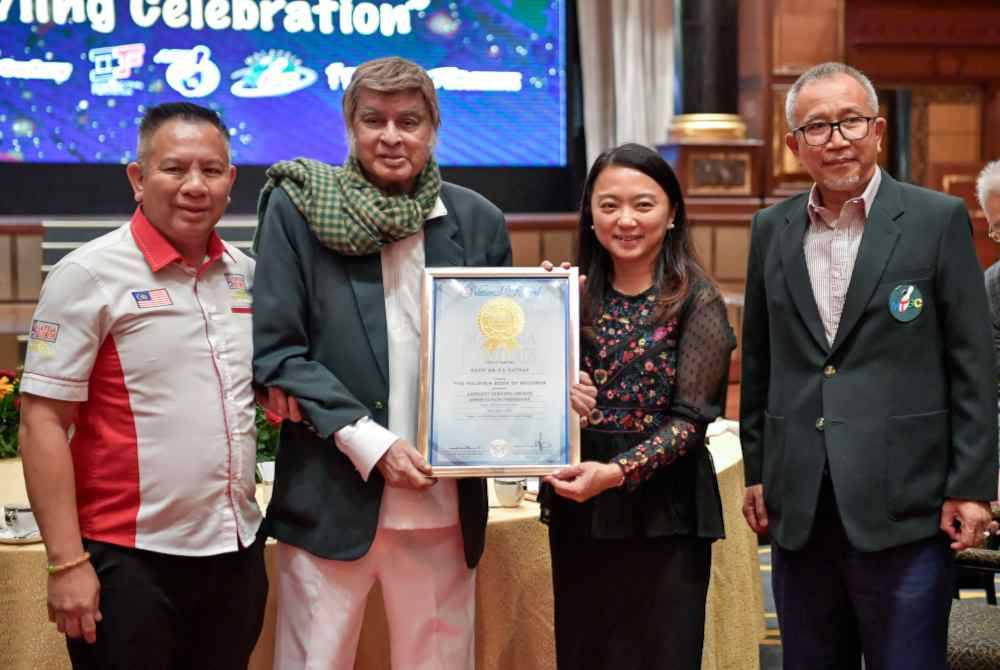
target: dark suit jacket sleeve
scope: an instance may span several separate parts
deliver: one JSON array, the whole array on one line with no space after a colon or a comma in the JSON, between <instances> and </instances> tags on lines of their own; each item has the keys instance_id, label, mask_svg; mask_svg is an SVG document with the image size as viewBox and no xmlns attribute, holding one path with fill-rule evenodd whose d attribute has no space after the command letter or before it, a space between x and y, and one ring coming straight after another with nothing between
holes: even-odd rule
<instances>
[{"instance_id":1,"label":"dark suit jacket sleeve","mask_svg":"<svg viewBox=\"0 0 1000 670\"><path fill-rule=\"evenodd\" d=\"M935 285L938 308L945 340L943 349L947 358L950 400L950 424L952 439L945 493L947 498L990 500L996 496L997 472L997 432L996 389L991 368L987 362L994 360L989 329L989 311L981 273L971 237L971 224L966 207L961 201L955 200L948 226L941 236ZM919 353L913 363L919 365Z\"/></svg>"},{"instance_id":2,"label":"dark suit jacket sleeve","mask_svg":"<svg viewBox=\"0 0 1000 670\"><path fill-rule=\"evenodd\" d=\"M746 485L751 486L761 483L764 443L763 427L767 401L770 370L770 354L769 323L764 277L765 236L759 212L753 217L745 294L742 330L740 421L740 433L744 462Z\"/></svg>"},{"instance_id":3,"label":"dark suit jacket sleeve","mask_svg":"<svg viewBox=\"0 0 1000 670\"><path fill-rule=\"evenodd\" d=\"M512 249L508 231L504 217L498 210L499 218L497 224L497 233L491 246L493 255L497 260L495 265L508 267L512 265Z\"/></svg>"},{"instance_id":4,"label":"dark suit jacket sleeve","mask_svg":"<svg viewBox=\"0 0 1000 670\"><path fill-rule=\"evenodd\" d=\"M491 267L512 265L512 250L505 219L501 210L480 194L465 188L446 183L441 195L449 212L448 216L453 218L458 224L462 232L462 242L466 255L466 264L473 267L478 266Z\"/></svg>"},{"instance_id":5,"label":"dark suit jacket sleeve","mask_svg":"<svg viewBox=\"0 0 1000 670\"><path fill-rule=\"evenodd\" d=\"M276 386L298 399L306 419L321 437L327 438L341 428L369 414L368 410L327 367L310 358L309 321L313 314L303 273L311 261L302 257L318 244L308 225L281 188L276 188L270 196L259 236L254 291L254 376L257 383L267 386Z\"/></svg>"},{"instance_id":6,"label":"dark suit jacket sleeve","mask_svg":"<svg viewBox=\"0 0 1000 670\"><path fill-rule=\"evenodd\" d=\"M990 309L992 336L992 340L995 354L994 377L996 381L1000 383L1000 262L996 262L985 271L985 285Z\"/></svg>"}]
</instances>

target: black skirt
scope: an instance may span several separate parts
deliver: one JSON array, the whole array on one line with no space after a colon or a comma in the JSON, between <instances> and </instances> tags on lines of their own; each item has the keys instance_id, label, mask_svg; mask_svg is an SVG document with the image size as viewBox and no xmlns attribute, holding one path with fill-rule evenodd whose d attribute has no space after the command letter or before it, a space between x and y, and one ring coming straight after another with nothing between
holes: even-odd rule
<instances>
[{"instance_id":1,"label":"black skirt","mask_svg":"<svg viewBox=\"0 0 1000 670\"><path fill-rule=\"evenodd\" d=\"M562 670L700 670L704 637L705 605L711 567L711 542L706 539L680 536L614 540L602 540L561 535L554 529L549 529L555 608L555 630L557 667Z\"/></svg>"},{"instance_id":2,"label":"black skirt","mask_svg":"<svg viewBox=\"0 0 1000 670\"><path fill-rule=\"evenodd\" d=\"M549 486L543 486L539 498L542 508L542 520L561 535L602 539L617 539L686 536L710 540L720 539L725 536L721 498L711 455L701 442L696 447L670 464L662 467L648 480L642 482L635 491L629 492L623 487L609 490L582 504L557 496ZM646 433L614 433L587 429L581 433L581 460L606 463L649 437Z\"/></svg>"}]
</instances>

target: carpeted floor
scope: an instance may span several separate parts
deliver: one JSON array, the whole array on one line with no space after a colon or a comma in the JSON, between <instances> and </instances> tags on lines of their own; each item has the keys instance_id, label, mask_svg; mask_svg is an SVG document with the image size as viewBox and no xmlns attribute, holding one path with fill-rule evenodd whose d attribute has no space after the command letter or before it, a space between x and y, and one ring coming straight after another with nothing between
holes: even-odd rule
<instances>
[{"instance_id":1,"label":"carpeted floor","mask_svg":"<svg viewBox=\"0 0 1000 670\"><path fill-rule=\"evenodd\" d=\"M760 660L761 670L781 670L782 658L781 640L771 586L771 547L766 545L758 548L765 614L766 636L760 647ZM960 594L961 599L985 599L985 591L981 589L961 589ZM1000 591L1000 574L996 579L998 593Z\"/></svg>"}]
</instances>

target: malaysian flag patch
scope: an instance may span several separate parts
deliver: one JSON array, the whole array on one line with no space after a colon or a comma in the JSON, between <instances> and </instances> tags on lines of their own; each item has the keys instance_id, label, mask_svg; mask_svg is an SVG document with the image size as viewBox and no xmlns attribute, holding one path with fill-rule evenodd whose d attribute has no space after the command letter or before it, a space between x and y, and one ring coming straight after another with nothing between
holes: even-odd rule
<instances>
[{"instance_id":1,"label":"malaysian flag patch","mask_svg":"<svg viewBox=\"0 0 1000 670\"><path fill-rule=\"evenodd\" d=\"M166 289L160 288L141 291L133 291L132 294L138 308L143 309L173 305L172 301Z\"/></svg>"}]
</instances>

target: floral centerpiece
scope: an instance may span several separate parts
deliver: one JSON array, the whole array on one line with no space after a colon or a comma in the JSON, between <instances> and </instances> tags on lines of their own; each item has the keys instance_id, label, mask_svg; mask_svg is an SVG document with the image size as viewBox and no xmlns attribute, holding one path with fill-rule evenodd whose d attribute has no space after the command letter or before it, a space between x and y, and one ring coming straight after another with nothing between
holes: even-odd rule
<instances>
[{"instance_id":1,"label":"floral centerpiece","mask_svg":"<svg viewBox=\"0 0 1000 670\"><path fill-rule=\"evenodd\" d=\"M20 399L19 395L20 379L19 371L7 369L0 369L0 458L10 458L18 455L18 433L20 410Z\"/></svg>"},{"instance_id":2,"label":"floral centerpiece","mask_svg":"<svg viewBox=\"0 0 1000 670\"><path fill-rule=\"evenodd\" d=\"M259 403L256 408L257 450L257 462L275 460L278 438L282 421L281 417L264 408Z\"/></svg>"},{"instance_id":3,"label":"floral centerpiece","mask_svg":"<svg viewBox=\"0 0 1000 670\"><path fill-rule=\"evenodd\" d=\"M0 459L18 457L18 431L20 415L20 387L21 375L20 370L0 369ZM258 405L256 409L257 444L257 461L274 461L280 427L281 418Z\"/></svg>"}]
</instances>

